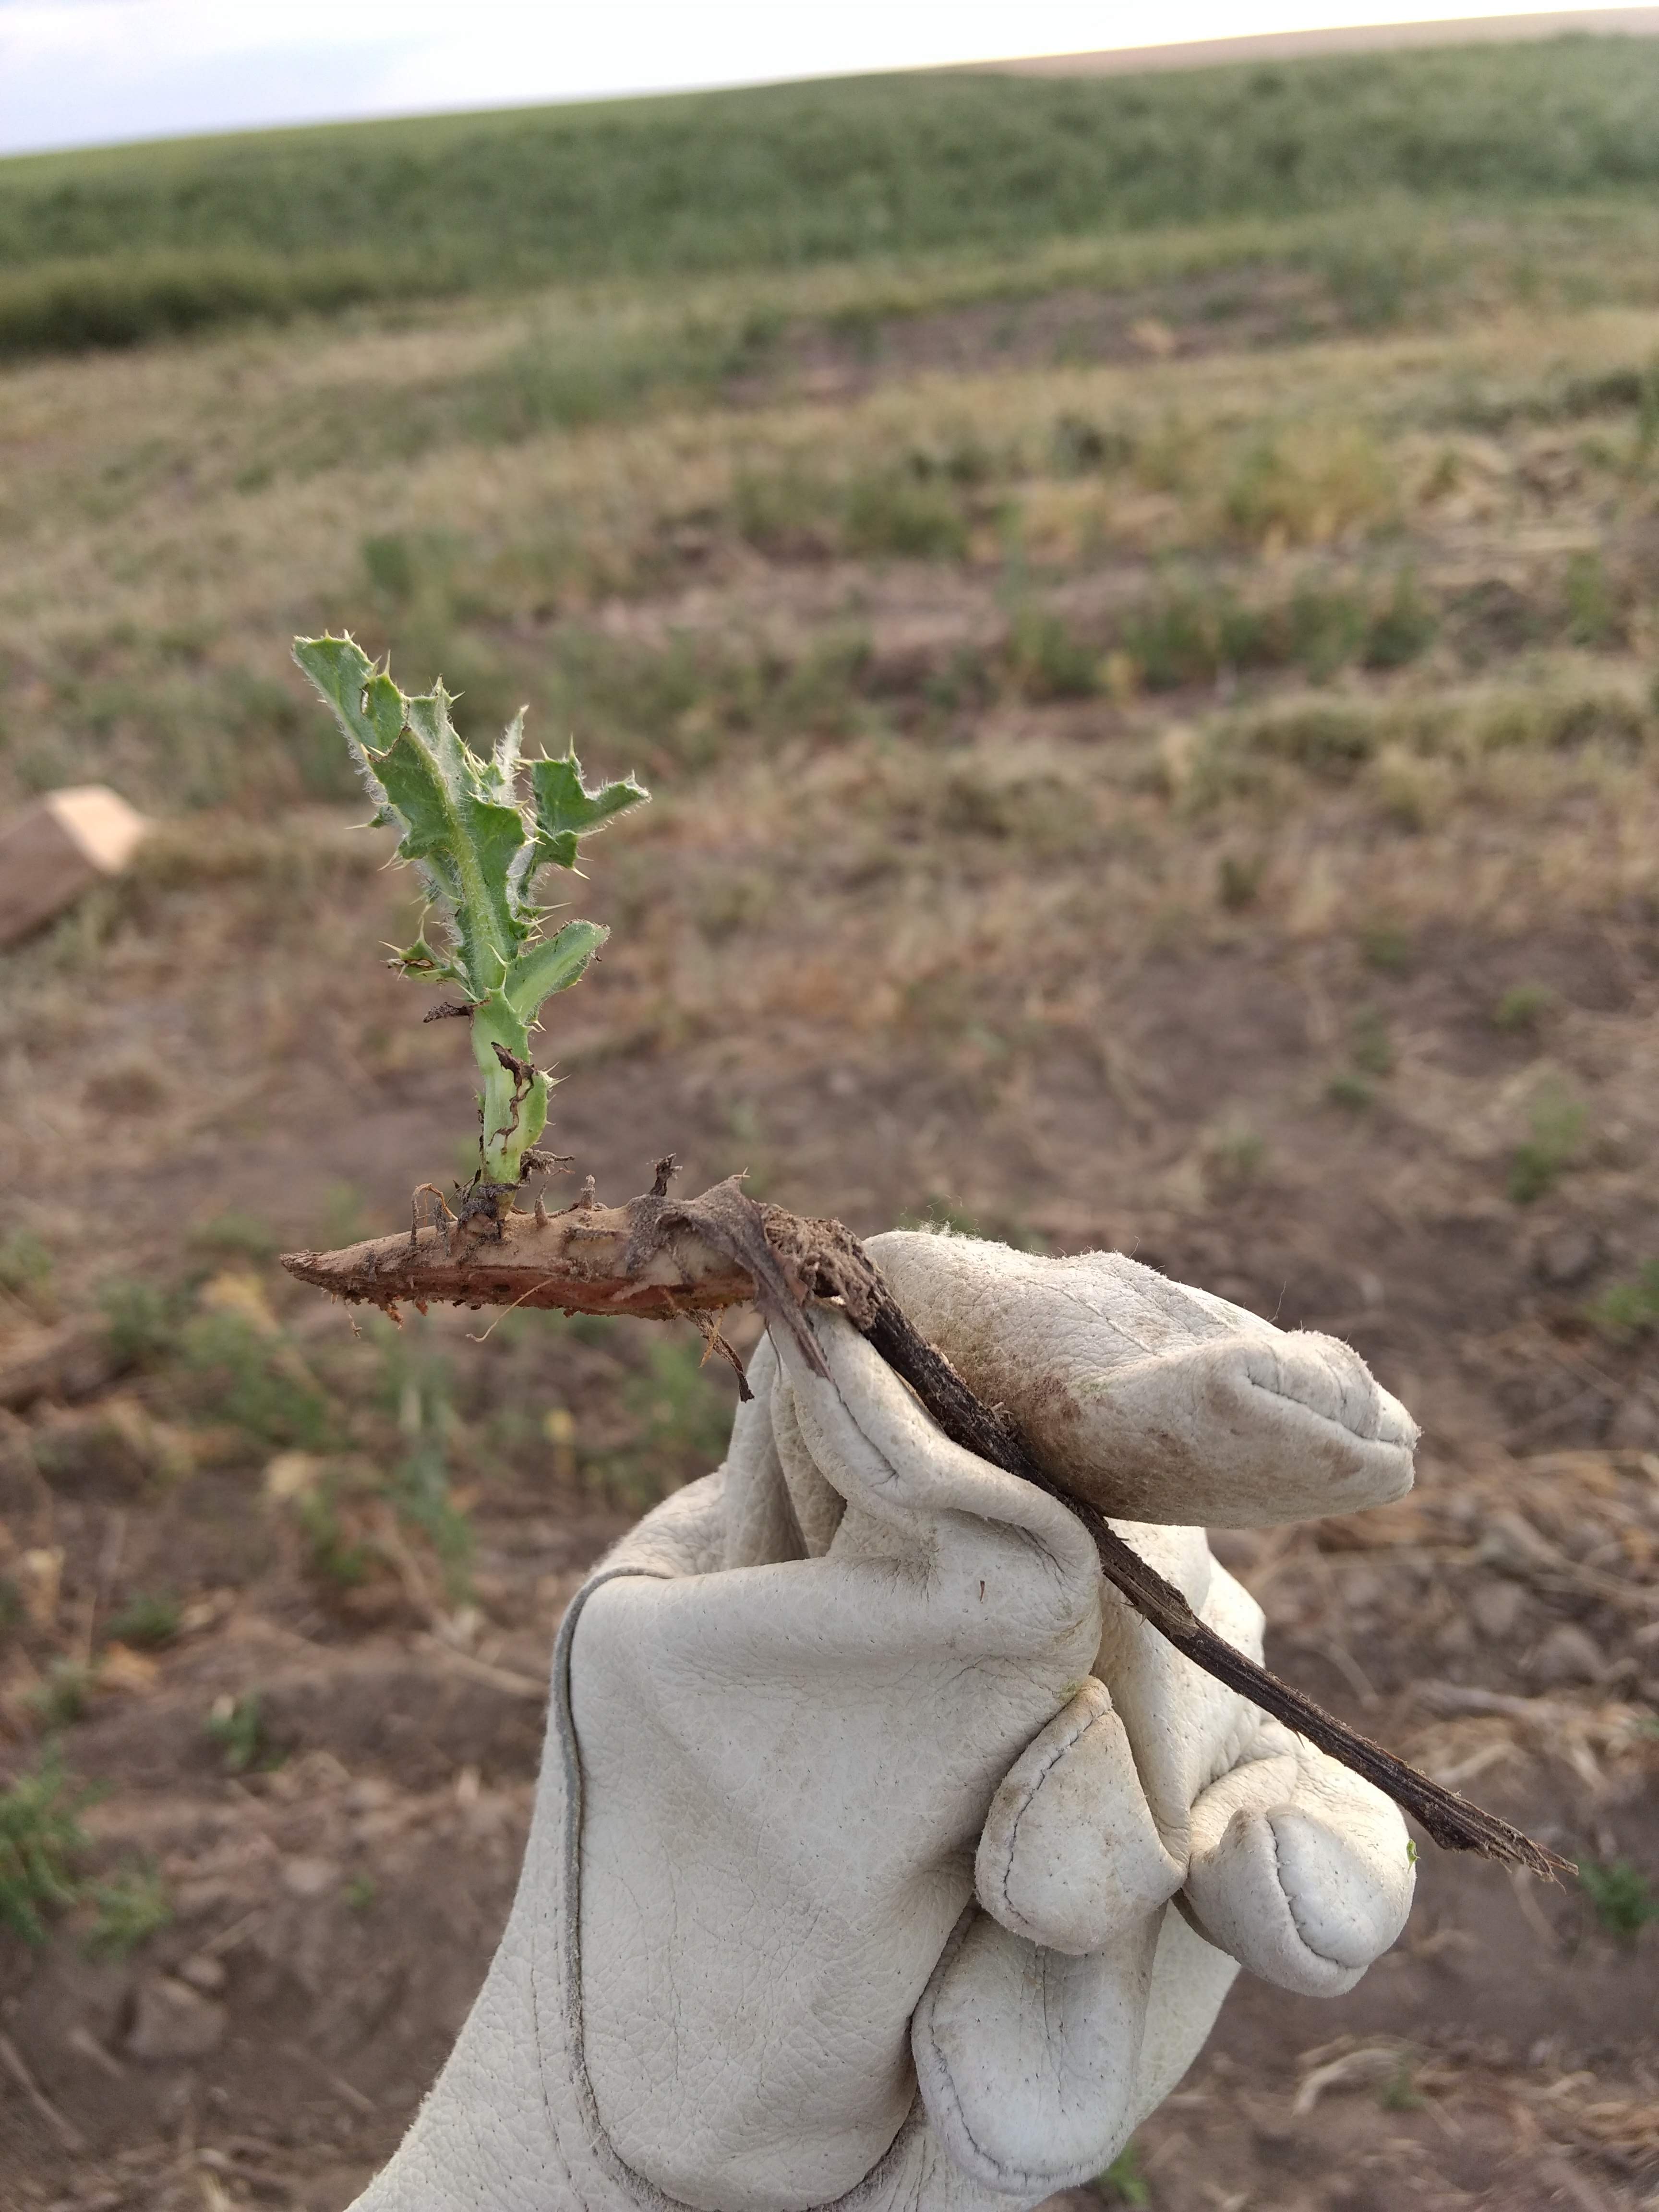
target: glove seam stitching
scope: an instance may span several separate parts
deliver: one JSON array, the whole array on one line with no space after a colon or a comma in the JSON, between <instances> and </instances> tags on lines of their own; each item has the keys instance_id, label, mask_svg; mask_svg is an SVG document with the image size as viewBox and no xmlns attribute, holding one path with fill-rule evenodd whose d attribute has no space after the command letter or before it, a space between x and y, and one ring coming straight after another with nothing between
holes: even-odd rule
<instances>
[{"instance_id":1,"label":"glove seam stitching","mask_svg":"<svg viewBox=\"0 0 1659 2212\"><path fill-rule=\"evenodd\" d=\"M1291 1892L1283 1862L1279 1834L1271 1811L1261 1816L1272 1842L1275 1877L1285 1903L1286 1916L1297 1939L1311 1957L1340 1972L1349 1972L1353 1970L1343 1961L1322 1951L1310 1939L1304 1926Z\"/></svg>"},{"instance_id":2,"label":"glove seam stitching","mask_svg":"<svg viewBox=\"0 0 1659 2212\"><path fill-rule=\"evenodd\" d=\"M678 1578L660 1566L623 1565L598 1571L572 1599L556 1646L550 1704L550 1740L556 1736L566 1780L561 1882L564 1908L563 1941L557 1946L556 1979L579 2122L599 2166L647 2212L696 2212L621 2157L605 2124L586 2063L580 1936L580 1841L585 1810L586 1789L575 1730L570 1677L576 1623L589 1598L609 1582L631 1578L670 1582ZM908 2112L889 2146L868 2172L840 2197L803 2208L803 2212L855 2212L860 2203L871 2204L884 2185L899 2176L924 2109L919 2087ZM542 2042L540 1972L533 1960L531 1973L532 2006L539 2057ZM550 2106L546 2106L546 2069L543 2065L544 2100L551 2134L568 2171L571 2162L560 2142ZM586 2202L586 2191L577 2184L575 2193Z\"/></svg>"},{"instance_id":3,"label":"glove seam stitching","mask_svg":"<svg viewBox=\"0 0 1659 2212\"><path fill-rule=\"evenodd\" d=\"M1012 1922L1019 1923L1010 1930L1037 1942L1034 1925L1014 1903L1009 1893L1019 1830L1042 1788L1054 1768L1098 1724L1113 1715L1109 1693L1106 1711L1092 1713L1077 1730L1059 1743L1026 1791L1011 1825L1000 1884L1000 1897Z\"/></svg>"},{"instance_id":4,"label":"glove seam stitching","mask_svg":"<svg viewBox=\"0 0 1659 2212\"><path fill-rule=\"evenodd\" d=\"M1335 1430L1356 1443L1364 1444L1389 1444L1391 1441L1378 1436L1368 1437L1336 1416L1322 1413L1293 1393L1278 1389L1250 1376L1245 1376L1246 1387L1293 1406L1314 1420Z\"/></svg>"},{"instance_id":5,"label":"glove seam stitching","mask_svg":"<svg viewBox=\"0 0 1659 2212\"><path fill-rule=\"evenodd\" d=\"M951 2068L933 2032L933 2009L930 1989L924 2021L919 2015L918 2023L933 2063L929 2070L933 2076L937 2095L946 2106L961 2137L992 2179L991 2185L1001 2191L1002 2185L1011 2181L1021 2189L1034 2188L1052 2192L1057 2185L1054 2176L1006 2164L984 2148L968 2123ZM967 1929L960 1923L957 1940L947 1949L938 1972L942 1974L949 1962L952 1962ZM971 1909L963 1922L970 1921Z\"/></svg>"}]
</instances>

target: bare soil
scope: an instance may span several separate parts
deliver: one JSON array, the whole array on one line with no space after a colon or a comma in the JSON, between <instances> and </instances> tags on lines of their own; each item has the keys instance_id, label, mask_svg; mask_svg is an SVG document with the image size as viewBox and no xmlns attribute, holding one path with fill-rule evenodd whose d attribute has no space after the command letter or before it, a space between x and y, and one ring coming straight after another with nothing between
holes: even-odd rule
<instances>
[{"instance_id":1,"label":"bare soil","mask_svg":"<svg viewBox=\"0 0 1659 2212\"><path fill-rule=\"evenodd\" d=\"M34 2087L9 2078L0 2162L9 2201L36 2206L195 2206L207 2175L229 2200L337 2208L392 2143L465 2011L510 1898L538 1748L541 1681L562 1598L627 1518L550 1478L492 1486L475 1504L477 1623L369 1627L328 1612L273 1535L257 1483L239 1472L198 1474L160 1498L130 1491L96 1455L39 1499L15 1470L6 1517L20 1545L45 1527L64 1552L64 1607L158 1578L207 1601L140 1690L106 1692L64 1735L70 1762L111 1792L91 1818L102 1855L154 1859L173 1892L174 1920L125 1962L88 1961L70 1941L5 1944L4 2028ZM1413 1158L1410 1128L1389 1127L1363 1145L1318 1111L1281 1136L1285 1176L1188 1215L1136 1198L1152 1158L1180 1148L1226 1098L1279 1092L1309 1054L1307 986L1278 963L1166 960L1117 1002L1115 1027L1159 1113L1153 1139L1062 1046L1042 1068L1017 1141L988 1141L972 1089L924 1066L808 1065L749 1092L776 1146L820 1165L791 1178L803 1201L880 1224L940 1172L997 1218L1070 1247L1109 1242L1279 1318L1346 1333L1425 1419L1422 1490L1403 1506L1347 1524L1218 1540L1269 1608L1272 1663L1377 1737L1401 1746L1567 1853L1652 1864L1656 1768L1629 1717L1659 1702L1659 1587L1607 1575L1651 1559L1659 1524L1659 1418L1646 1359L1585 1344L1574 1322L1581 1282L1639 1248L1632 1226L1577 1200L1519 1219L1492 1205L1402 1222L1383 1195ZM1616 1938L1575 1893L1519 1891L1498 1872L1426 1851L1411 1934L1351 1997L1328 2008L1242 1984L1193 2082L1140 2138L1156 2204L1382 2205L1408 2185L1433 2205L1627 2204L1652 2142L1654 1937ZM367 1097L323 1122L301 1066L266 1103L278 1133L161 1163L132 1194L145 1243L187 1198L202 1217L254 1198L306 1207L306 1182L355 1178L381 1218L453 1140L465 1076L437 1071L366 1158ZM1486 1005L1507 976L1549 974L1566 1007L1617 1024L1652 1005L1651 946L1593 934L1547 945L1442 945L1415 974L1381 983L1389 1010L1434 1064L1485 1067L1514 1049L1492 1038ZM617 1193L671 1138L702 1172L732 1161L690 1053L594 1069L567 1091L561 1138ZM218 1698L258 1696L270 1769L228 1776L203 1720ZM156 1984L185 1989L199 2055L135 2057ZM543 1346L532 1389L581 1406L580 1346ZM1506 1504L1559 1542L1553 1562L1492 1544ZM1363 2055L1303 2111L1297 2086L1351 2047ZM1562 1625L1580 1632L1562 1681L1540 1664ZM302 1333L345 1323L296 1309Z\"/></svg>"},{"instance_id":2,"label":"bare soil","mask_svg":"<svg viewBox=\"0 0 1659 2212\"><path fill-rule=\"evenodd\" d=\"M707 693L639 710L658 804L597 854L583 906L617 933L558 1030L554 1140L617 1203L673 1151L692 1191L747 1168L755 1194L860 1231L927 1219L1058 1251L1111 1246L1278 1319L1347 1336L1425 1424L1418 1491L1387 1512L1217 1541L1268 1612L1270 1665L1358 1726L1606 1879L1551 1890L1425 1848L1409 1931L1350 1997L1322 2006L1241 1981L1194 2075L1137 2138L1139 2181L1101 2194L1171 2212L1322 2212L1389 2206L1634 2212L1659 2191L1659 1926L1643 1917L1659 1876L1659 1338L1606 1316L1659 1253L1659 879L1652 872L1650 483L1604 423L1597 448L1521 419L1422 468L1397 536L1443 625L1414 667L1053 686L1018 674L1018 614L988 556L928 562L757 547L721 519L697 422L634 453L625 497L644 502L682 465L702 487L629 528L666 554L624 589L447 616L443 641L520 677L550 662L575 621L636 674L689 638L801 663L852 614L867 647L849 697L806 698L774 742ZM0 1036L0 1783L30 1772L48 1747L92 1784L83 1877L153 1877L165 1901L136 1942L98 1948L95 1897L61 1911L40 1944L0 1928L0 2203L36 2212L338 2212L395 2142L466 2013L508 1905L529 1811L551 1637L580 1574L652 1497L714 1460L734 1386L665 1331L443 1314L394 1341L283 1279L272 1255L401 1228L416 1185L461 1173L473 1126L465 1043L375 962L412 928L411 893L348 809L276 803L182 816L156 836L130 878L10 960ZM1103 652L1125 599L1152 587L1175 495L1091 484L1108 537L1054 556L1040 600ZM1363 381L1364 355L1268 355L1246 332L1237 373L1126 337L1146 382L1100 388L1097 422L1138 393L1250 428L1256 374ZM1292 559L1350 577L1369 558L1361 507L1333 465L1308 495L1361 523L1298 521L1289 462L1279 514L1216 554L1254 587L1289 594ZM1602 549L1613 611L1563 674L1538 638L1585 546ZM565 447L438 465L422 495L513 507ZM1505 735L1443 746L1432 715L1474 684L1498 687ZM1375 366L1391 398L1440 371L1426 339ZM966 394L987 424L1027 401L1018 365ZM915 335L915 368L950 368L963 325ZM116 555L90 522L101 574L148 574L173 555ZM1383 734L1364 760L1340 750L1366 713ZM1073 483L1016 486L1037 518ZM1295 386L1273 422L1297 465ZM181 600L219 587L194 550ZM442 1496L408 1487L435 1452Z\"/></svg>"}]
</instances>

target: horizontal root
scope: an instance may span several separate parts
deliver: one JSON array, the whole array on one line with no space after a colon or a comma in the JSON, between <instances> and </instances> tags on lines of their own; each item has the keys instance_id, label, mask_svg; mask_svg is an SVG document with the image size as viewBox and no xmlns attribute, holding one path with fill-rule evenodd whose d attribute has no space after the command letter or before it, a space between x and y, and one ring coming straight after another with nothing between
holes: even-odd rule
<instances>
[{"instance_id":1,"label":"horizontal root","mask_svg":"<svg viewBox=\"0 0 1659 2212\"><path fill-rule=\"evenodd\" d=\"M662 1319L708 1313L755 1298L754 1277L690 1233L665 1236L631 1267L627 1263L656 1206L650 1196L613 1207L580 1203L556 1215L544 1210L460 1224L452 1217L330 1252L298 1252L283 1256L289 1273L350 1303L371 1304L388 1311L403 1304L446 1303L470 1308L507 1306Z\"/></svg>"}]
</instances>

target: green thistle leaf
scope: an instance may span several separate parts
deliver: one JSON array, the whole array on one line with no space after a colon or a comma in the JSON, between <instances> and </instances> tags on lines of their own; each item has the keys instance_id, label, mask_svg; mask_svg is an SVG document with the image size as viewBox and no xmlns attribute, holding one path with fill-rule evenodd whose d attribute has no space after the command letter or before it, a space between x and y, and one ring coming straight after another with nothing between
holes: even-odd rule
<instances>
[{"instance_id":1,"label":"green thistle leaf","mask_svg":"<svg viewBox=\"0 0 1659 2212\"><path fill-rule=\"evenodd\" d=\"M574 869L580 838L646 801L650 794L631 777L588 790L574 753L524 764L522 710L487 757L463 741L450 719L451 697L440 682L428 695L407 698L349 637L295 640L295 658L334 714L378 810L376 819L399 830L398 857L417 866L451 942L434 948L424 931L396 959L406 974L459 985L471 1006L473 1048L481 1075L485 1180L501 1186L517 1183L521 1158L544 1123L548 1079L538 1070L526 1091L501 1062L496 1046L520 1062L530 1062L529 1034L547 997L578 981L609 933L589 921L568 921L550 938L540 934L545 913L531 896L534 876L544 863Z\"/></svg>"},{"instance_id":2,"label":"green thistle leaf","mask_svg":"<svg viewBox=\"0 0 1659 2212\"><path fill-rule=\"evenodd\" d=\"M393 818L403 829L397 857L419 864L432 891L445 903L455 940L454 963L475 1000L497 988L534 917L512 893L510 877L527 836L525 817L492 764L483 763L463 744L449 720L450 698L441 685L428 696L406 700L404 726L391 746L371 757Z\"/></svg>"},{"instance_id":3,"label":"green thistle leaf","mask_svg":"<svg viewBox=\"0 0 1659 2212\"><path fill-rule=\"evenodd\" d=\"M534 802L539 858L569 870L576 866L579 839L647 800L650 794L631 776L591 791L583 783L580 763L573 750L560 758L532 762L529 771Z\"/></svg>"},{"instance_id":4,"label":"green thistle leaf","mask_svg":"<svg viewBox=\"0 0 1659 2212\"><path fill-rule=\"evenodd\" d=\"M503 990L508 1003L530 1026L547 997L577 982L611 933L605 927L585 921L574 921L565 925L551 938L538 941L522 951L508 972Z\"/></svg>"}]
</instances>

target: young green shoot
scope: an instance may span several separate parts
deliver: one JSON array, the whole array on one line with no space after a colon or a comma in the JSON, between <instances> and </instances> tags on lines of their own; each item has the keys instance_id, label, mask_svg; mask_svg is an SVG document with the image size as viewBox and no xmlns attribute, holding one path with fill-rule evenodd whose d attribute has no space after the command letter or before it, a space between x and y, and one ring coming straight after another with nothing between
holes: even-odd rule
<instances>
[{"instance_id":1,"label":"young green shoot","mask_svg":"<svg viewBox=\"0 0 1659 2212\"><path fill-rule=\"evenodd\" d=\"M524 761L522 709L489 755L479 754L460 738L449 718L453 700L440 681L430 694L410 698L347 636L295 640L295 658L333 713L377 808L375 822L398 829L398 859L416 864L437 914L438 943L422 929L392 963L405 975L456 989L461 1000L433 1011L469 1017L480 1091L479 1164L463 1212L501 1217L525 1177L543 1162L535 1149L546 1125L551 1076L532 1059L531 1037L547 999L578 981L609 933L598 924L574 919L548 933L548 910L535 902L534 881L545 865L576 873L580 841L649 798L632 776L589 789L575 755Z\"/></svg>"}]
</instances>

